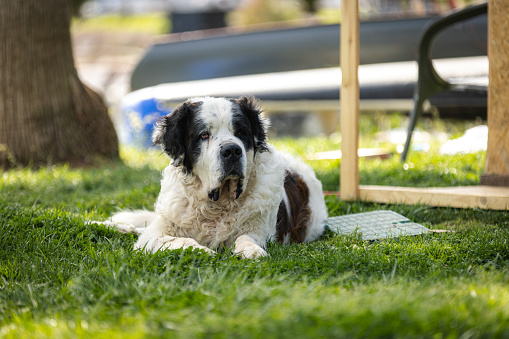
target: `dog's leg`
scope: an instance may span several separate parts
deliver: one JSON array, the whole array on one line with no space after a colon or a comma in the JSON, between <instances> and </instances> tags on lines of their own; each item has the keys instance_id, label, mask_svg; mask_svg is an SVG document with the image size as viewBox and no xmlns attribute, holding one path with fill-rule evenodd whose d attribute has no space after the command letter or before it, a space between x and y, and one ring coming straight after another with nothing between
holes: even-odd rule
<instances>
[{"instance_id":1,"label":"dog's leg","mask_svg":"<svg viewBox=\"0 0 509 339\"><path fill-rule=\"evenodd\" d=\"M117 213L111 217L111 221L119 225L130 225L134 226L134 230L133 230L136 234L140 234L155 220L157 216L155 212L144 210L138 210L134 211L124 211ZM122 231L118 225L117 228Z\"/></svg>"},{"instance_id":2,"label":"dog's leg","mask_svg":"<svg viewBox=\"0 0 509 339\"><path fill-rule=\"evenodd\" d=\"M87 221L86 224L101 224L108 227L112 227L123 233L134 233L138 235L142 234L145 230L148 225L156 218L156 213L144 210L138 210L136 211L124 211L117 213L110 218L110 220L102 221Z\"/></svg>"},{"instance_id":3,"label":"dog's leg","mask_svg":"<svg viewBox=\"0 0 509 339\"><path fill-rule=\"evenodd\" d=\"M191 238L174 237L166 235L162 235L158 236L155 236L144 239L147 237L141 237L135 245L134 248L137 249L142 249L148 252L157 252L158 250L171 249L184 249L190 247L197 249L201 249L210 254L214 254L214 251L206 247L201 245L195 240Z\"/></svg>"},{"instance_id":4,"label":"dog's leg","mask_svg":"<svg viewBox=\"0 0 509 339\"><path fill-rule=\"evenodd\" d=\"M116 228L119 232L124 233L134 233L138 235L142 233L144 229L140 228L136 228L134 225L130 224L123 224L115 222L109 221L97 221L91 220L89 221L85 221L85 225L90 225L94 224L101 225L108 227Z\"/></svg>"},{"instance_id":5,"label":"dog's leg","mask_svg":"<svg viewBox=\"0 0 509 339\"><path fill-rule=\"evenodd\" d=\"M236 255L240 256L241 258L250 259L254 259L260 257L267 256L267 252L259 245L257 243L253 237L249 235L242 235L236 239L234 247L234 251Z\"/></svg>"},{"instance_id":6,"label":"dog's leg","mask_svg":"<svg viewBox=\"0 0 509 339\"><path fill-rule=\"evenodd\" d=\"M178 238L167 234L172 232L168 230L164 218L156 215L154 220L140 236L134 247L136 249L142 249L148 252L155 252L159 250L170 249L182 249L190 247L197 249L201 249L211 254L216 253L207 247L201 245L195 240L191 238L179 237Z\"/></svg>"}]
</instances>

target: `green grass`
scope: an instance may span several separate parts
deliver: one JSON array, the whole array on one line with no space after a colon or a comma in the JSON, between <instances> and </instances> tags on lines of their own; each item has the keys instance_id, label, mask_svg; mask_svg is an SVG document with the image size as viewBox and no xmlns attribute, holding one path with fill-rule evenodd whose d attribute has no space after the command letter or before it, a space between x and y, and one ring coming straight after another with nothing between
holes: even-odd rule
<instances>
[{"instance_id":1,"label":"green grass","mask_svg":"<svg viewBox=\"0 0 509 339\"><path fill-rule=\"evenodd\" d=\"M478 185L484 168L485 158L485 152L447 156L438 154L438 144L434 143L431 152L427 153L419 152L411 152L405 163L401 163L399 154L393 149L394 154L387 160L375 159L360 159L359 167L360 185L387 185L421 187L440 187L466 185ZM340 150L340 140L323 137L316 138L284 139L279 139L275 141L277 147L298 156L303 156L310 153L336 150ZM340 160L322 160L309 162L322 182L324 190L337 191L339 184Z\"/></svg>"},{"instance_id":2,"label":"green grass","mask_svg":"<svg viewBox=\"0 0 509 339\"><path fill-rule=\"evenodd\" d=\"M199 251L181 250L146 254L131 250L136 238L101 226L84 224L84 219L104 219L119 208L151 208L158 193L160 172L168 160L157 152L144 153L122 149L123 163L111 163L95 169L72 169L64 165L35 170L13 170L0 173L0 336L8 338L77 338L87 337L128 338L151 337L305 337L468 338L509 337L509 218L506 211L440 208L339 201L336 197L326 197L330 216L377 210L390 209L430 228L450 230L454 232L367 242L356 236L339 236L329 232L313 244L273 245L268 247L269 257L252 261L239 259L229 251L210 256ZM484 153L450 157L412 152L406 170L396 157L385 161L361 161L360 166L361 183L422 185L477 184L484 162ZM337 139L310 138L295 140L275 140L277 146L298 153L338 148ZM338 190L338 162L312 162L327 190Z\"/></svg>"},{"instance_id":3,"label":"green grass","mask_svg":"<svg viewBox=\"0 0 509 339\"><path fill-rule=\"evenodd\" d=\"M72 32L127 32L136 32L156 35L168 33L171 24L169 18L163 13L158 14L132 15L125 16L123 15L106 15L84 19L80 18L73 18L71 25Z\"/></svg>"}]
</instances>

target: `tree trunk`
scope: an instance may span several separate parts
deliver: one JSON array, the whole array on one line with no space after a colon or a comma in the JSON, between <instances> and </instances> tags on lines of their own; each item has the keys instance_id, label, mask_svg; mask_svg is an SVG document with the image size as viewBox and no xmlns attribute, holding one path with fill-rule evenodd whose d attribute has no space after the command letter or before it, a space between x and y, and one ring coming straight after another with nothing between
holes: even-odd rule
<instances>
[{"instance_id":1,"label":"tree trunk","mask_svg":"<svg viewBox=\"0 0 509 339\"><path fill-rule=\"evenodd\" d=\"M0 92L0 167L24 166L31 165L37 166L56 163L68 162L74 165L89 164L100 158L118 158L118 145L117 136L105 105L101 97L81 83L75 70L71 46L69 9L68 0L0 0Z\"/></svg>"}]
</instances>

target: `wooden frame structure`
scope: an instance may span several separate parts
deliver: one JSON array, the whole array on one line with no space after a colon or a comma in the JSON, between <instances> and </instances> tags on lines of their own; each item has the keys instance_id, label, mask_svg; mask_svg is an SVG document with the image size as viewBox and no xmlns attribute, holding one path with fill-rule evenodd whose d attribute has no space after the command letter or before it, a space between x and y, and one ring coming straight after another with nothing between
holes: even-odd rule
<instances>
[{"instance_id":1,"label":"wooden frame structure","mask_svg":"<svg viewBox=\"0 0 509 339\"><path fill-rule=\"evenodd\" d=\"M342 69L341 102L341 114L340 118L342 141L341 149L343 157L341 163L340 184L341 200L363 200L384 203L424 204L433 206L509 210L509 187L478 186L431 188L420 188L385 186L359 186L358 157L359 86L358 79L359 53L359 25L358 0L342 0L342 15L340 63ZM488 110L488 120L489 132L486 169L490 176L509 178L509 103L509 84L502 79L509 78L508 58L509 54L509 46L504 39L509 33L509 28L505 16L509 8L509 0L489 0L489 18L488 29L489 33L490 79Z\"/></svg>"},{"instance_id":2,"label":"wooden frame structure","mask_svg":"<svg viewBox=\"0 0 509 339\"><path fill-rule=\"evenodd\" d=\"M342 156L340 181L341 197L344 200L353 200L358 198L359 192L358 151L359 113L359 104L360 100L359 93L358 71L359 63L359 19L358 0L342 0L342 22L340 42L340 63L342 74L342 79L340 93L340 129L342 138L341 147Z\"/></svg>"}]
</instances>

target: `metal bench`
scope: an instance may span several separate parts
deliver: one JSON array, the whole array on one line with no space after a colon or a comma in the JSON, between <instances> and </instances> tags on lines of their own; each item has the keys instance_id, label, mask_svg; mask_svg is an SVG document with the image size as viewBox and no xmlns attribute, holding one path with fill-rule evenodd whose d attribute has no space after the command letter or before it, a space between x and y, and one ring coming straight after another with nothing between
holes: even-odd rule
<instances>
[{"instance_id":1,"label":"metal bench","mask_svg":"<svg viewBox=\"0 0 509 339\"><path fill-rule=\"evenodd\" d=\"M433 64L432 57L432 49L437 36L447 28L460 22L462 22L487 13L487 8L488 4L484 3L476 6L468 7L462 10L441 17L431 22L424 28L419 40L418 69L418 79L414 94L414 106L411 112L406 141L404 149L400 160L405 161L409 151L413 131L418 120L423 112L424 102L437 93L448 91L467 93L467 95L481 95L486 96L487 88L487 77L480 80L480 83L474 84L463 81L454 82L445 80L437 73Z\"/></svg>"}]
</instances>

